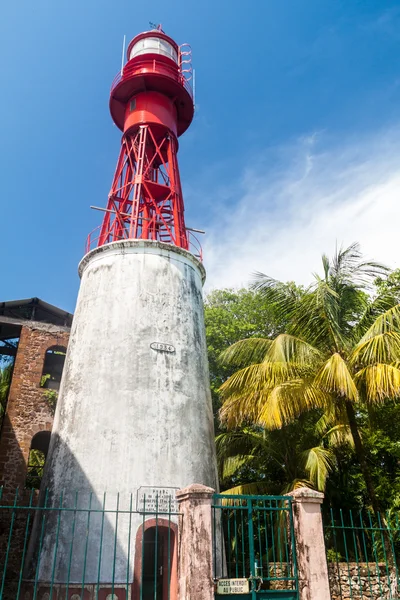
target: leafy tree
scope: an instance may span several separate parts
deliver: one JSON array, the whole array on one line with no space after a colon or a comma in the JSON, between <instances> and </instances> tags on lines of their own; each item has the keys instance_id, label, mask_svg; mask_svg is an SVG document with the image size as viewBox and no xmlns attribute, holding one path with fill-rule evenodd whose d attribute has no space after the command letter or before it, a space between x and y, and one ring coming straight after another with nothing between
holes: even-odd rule
<instances>
[{"instance_id":1,"label":"leafy tree","mask_svg":"<svg viewBox=\"0 0 400 600\"><path fill-rule=\"evenodd\" d=\"M302 415L297 423L289 425L279 430L267 431L259 427L249 426L221 433L216 439L217 454L220 476L221 488L230 494L283 494L302 486L312 487L323 492L329 474L335 466L335 456L331 448L325 447L323 437L315 433L316 415Z\"/></svg>"},{"instance_id":2,"label":"leafy tree","mask_svg":"<svg viewBox=\"0 0 400 600\"><path fill-rule=\"evenodd\" d=\"M210 375L210 381L213 399L214 411L216 413L220 405L218 390L221 385L233 371L232 367L221 364L219 357L222 351L239 340L256 336L273 337L285 329L286 323L278 313L273 303L261 293L253 290L243 289L238 290L228 289L214 290L205 299L205 319ZM299 296L302 290L293 284L287 284L288 293Z\"/></svg>"},{"instance_id":3,"label":"leafy tree","mask_svg":"<svg viewBox=\"0 0 400 600\"><path fill-rule=\"evenodd\" d=\"M272 430L281 428L297 419L302 413L318 408L324 412L315 428L323 430L328 426L341 426L348 424L366 487L373 509L379 511L379 503L359 429L359 407L377 407L386 400L400 396L400 308L393 289L388 293L385 289L371 301L369 297L373 282L377 277L385 278L389 270L382 265L364 261L357 243L337 251L332 260L323 255L323 277L315 276L315 282L299 297L290 296L285 285L260 273L255 287L275 306L278 316L288 323L287 333L280 334L272 341L262 337L239 341L223 352L222 359L226 366L241 367L221 387L224 403L221 410L221 420L230 430L246 423Z\"/></svg>"}]
</instances>

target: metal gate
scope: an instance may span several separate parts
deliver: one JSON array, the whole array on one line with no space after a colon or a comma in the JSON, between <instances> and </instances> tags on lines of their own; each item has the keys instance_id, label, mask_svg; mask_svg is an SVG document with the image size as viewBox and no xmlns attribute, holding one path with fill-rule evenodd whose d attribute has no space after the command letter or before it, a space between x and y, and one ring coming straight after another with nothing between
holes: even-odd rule
<instances>
[{"instance_id":1,"label":"metal gate","mask_svg":"<svg viewBox=\"0 0 400 600\"><path fill-rule=\"evenodd\" d=\"M240 598L254 600L273 598L281 600L298 600L298 584L292 508L292 500L290 496L250 496L215 494L213 504L213 550L215 589L216 598L238 598L237 594L241 594Z\"/></svg>"}]
</instances>

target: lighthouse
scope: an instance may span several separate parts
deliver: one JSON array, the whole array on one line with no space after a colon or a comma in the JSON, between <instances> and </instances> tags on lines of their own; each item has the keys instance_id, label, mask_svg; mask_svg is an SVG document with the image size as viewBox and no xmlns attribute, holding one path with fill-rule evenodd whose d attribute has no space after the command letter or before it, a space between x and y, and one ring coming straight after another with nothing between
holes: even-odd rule
<instances>
[{"instance_id":1,"label":"lighthouse","mask_svg":"<svg viewBox=\"0 0 400 600\"><path fill-rule=\"evenodd\" d=\"M217 477L202 294L205 275L200 246L185 223L184 206L178 163L178 139L192 123L194 108L191 81L191 48L179 45L159 28L136 35L127 48L127 62L113 82L110 97L110 110L113 121L122 132L121 147L107 203L99 207L103 214L102 224L88 236L86 252L79 265L80 286L42 486L42 501L56 507L58 501L75 509L59 524L56 513L35 528L43 527L36 571L38 582L68 583L69 587L96 583L101 589L134 582L139 544L134 545L148 516L142 504L167 498L171 509L175 491L195 482L216 489ZM104 521L104 509L120 514L117 524L109 515ZM168 543L176 543L176 530L168 532ZM178 524L179 515L172 515L171 524Z\"/></svg>"}]
</instances>

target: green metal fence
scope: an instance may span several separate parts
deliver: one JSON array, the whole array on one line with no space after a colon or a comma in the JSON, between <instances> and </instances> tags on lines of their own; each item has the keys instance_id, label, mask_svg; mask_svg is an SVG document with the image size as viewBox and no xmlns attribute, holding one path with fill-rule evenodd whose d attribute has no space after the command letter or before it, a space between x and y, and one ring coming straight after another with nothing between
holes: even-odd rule
<instances>
[{"instance_id":1,"label":"green metal fence","mask_svg":"<svg viewBox=\"0 0 400 600\"><path fill-rule=\"evenodd\" d=\"M99 497L93 493L60 494L57 498L46 491L39 497L36 491L16 491L14 495L0 490L0 600L28 599L75 600L106 599L109 594L121 600L132 598L143 600L173 600L174 596L171 591L177 588L177 531L179 515L175 508L174 499L155 496L148 502L145 495L141 497L139 507L136 495L105 494Z\"/></svg>"},{"instance_id":2,"label":"green metal fence","mask_svg":"<svg viewBox=\"0 0 400 600\"><path fill-rule=\"evenodd\" d=\"M294 600L298 598L298 585L295 544L291 498L282 496L243 496L222 494L214 496L213 509L213 529L214 573L215 579L247 579L249 583L249 594L241 598L277 598Z\"/></svg>"},{"instance_id":3,"label":"green metal fence","mask_svg":"<svg viewBox=\"0 0 400 600\"><path fill-rule=\"evenodd\" d=\"M367 510L356 511L348 510L330 510L324 519L324 531L332 600L348 600L381 599L395 600L400 598L399 560L400 556L400 526L398 515L390 512L379 514L375 514Z\"/></svg>"}]
</instances>

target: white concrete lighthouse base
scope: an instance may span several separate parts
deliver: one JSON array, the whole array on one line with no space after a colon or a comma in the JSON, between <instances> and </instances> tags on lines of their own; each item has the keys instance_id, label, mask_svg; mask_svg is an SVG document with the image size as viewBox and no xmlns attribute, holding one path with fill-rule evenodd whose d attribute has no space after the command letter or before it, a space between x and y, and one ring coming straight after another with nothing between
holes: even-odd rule
<instances>
[{"instance_id":1,"label":"white concrete lighthouse base","mask_svg":"<svg viewBox=\"0 0 400 600\"><path fill-rule=\"evenodd\" d=\"M213 424L202 299L202 285L205 275L204 267L191 253L165 243L132 240L112 243L93 250L80 263L81 284L67 354L43 485L49 489L51 502L56 503L64 489L63 503L73 504L78 490L78 507L102 510L104 501L107 510L114 510L118 501L119 510L128 509L131 501L137 513L121 515L116 526L114 513L107 514L102 532L101 513L92 512L89 525L89 541L85 536L88 528L81 518L76 520L72 564L68 565L71 540L72 516L57 528L55 517L47 523L42 548L39 571L40 581L49 581L54 569L54 580L63 583L70 567L70 581L82 581L83 555L86 543L85 581L89 583L111 581L112 569L115 582L132 581L134 561L134 539L144 519L137 504L139 489L152 487L178 489L197 482L216 489L217 481ZM98 549L103 545L102 556L99 567ZM58 534L57 556L53 553ZM128 527L131 532L131 541L128 548Z\"/></svg>"}]
</instances>

